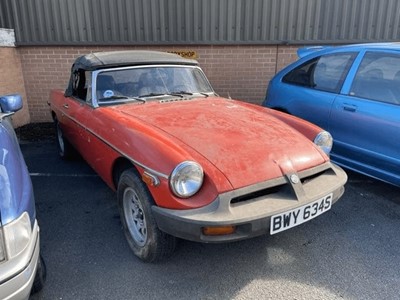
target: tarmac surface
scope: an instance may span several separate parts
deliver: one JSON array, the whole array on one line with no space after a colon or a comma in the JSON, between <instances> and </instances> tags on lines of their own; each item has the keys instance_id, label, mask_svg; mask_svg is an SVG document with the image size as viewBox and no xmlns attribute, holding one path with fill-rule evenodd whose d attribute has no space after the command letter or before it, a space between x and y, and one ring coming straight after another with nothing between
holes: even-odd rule
<instances>
[{"instance_id":1,"label":"tarmac surface","mask_svg":"<svg viewBox=\"0 0 400 300\"><path fill-rule=\"evenodd\" d=\"M264 236L244 241L226 244L205 244L181 241L172 257L165 261L155 264L142 263L132 254L123 234L116 203L116 196L82 159L64 161L59 158L54 140L39 139L32 142L22 142L21 147L30 172L34 187L38 219L41 230L41 250L47 265L47 282L41 293L31 296L32 300L45 299L286 299L399 299L400 273L400 188L349 172L349 179L344 196L330 211L304 224L273 236Z\"/></svg>"}]
</instances>

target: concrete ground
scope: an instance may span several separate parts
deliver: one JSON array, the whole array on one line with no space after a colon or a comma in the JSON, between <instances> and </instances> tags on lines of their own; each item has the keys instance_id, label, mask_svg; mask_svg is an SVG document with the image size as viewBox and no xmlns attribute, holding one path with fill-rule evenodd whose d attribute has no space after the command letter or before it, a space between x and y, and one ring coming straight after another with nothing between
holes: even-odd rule
<instances>
[{"instance_id":1,"label":"concrete ground","mask_svg":"<svg viewBox=\"0 0 400 300\"><path fill-rule=\"evenodd\" d=\"M60 160L53 140L39 140L21 145L32 179L36 198L37 212L41 230L41 250L47 264L47 282L42 292L31 297L32 300L49 299L234 299L399 299L400 273L400 192L399 188L350 172L345 195L330 211L307 223L273 236L263 236L249 240L227 244L203 244L185 241L180 241L178 248L170 259L156 264L144 264L132 254L124 237L116 204L116 196L90 168L85 162L79 159L69 162Z\"/></svg>"}]
</instances>

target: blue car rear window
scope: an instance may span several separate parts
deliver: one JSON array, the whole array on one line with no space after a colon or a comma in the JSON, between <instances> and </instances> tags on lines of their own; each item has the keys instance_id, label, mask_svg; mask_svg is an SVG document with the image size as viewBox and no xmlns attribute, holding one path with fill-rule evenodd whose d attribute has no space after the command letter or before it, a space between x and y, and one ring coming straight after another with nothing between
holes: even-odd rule
<instances>
[{"instance_id":1,"label":"blue car rear window","mask_svg":"<svg viewBox=\"0 0 400 300\"><path fill-rule=\"evenodd\" d=\"M340 90L349 69L356 56L356 53L341 53L337 54L326 55L314 58L299 66L291 71L283 77L283 82L302 86L324 91L338 93Z\"/></svg>"}]
</instances>

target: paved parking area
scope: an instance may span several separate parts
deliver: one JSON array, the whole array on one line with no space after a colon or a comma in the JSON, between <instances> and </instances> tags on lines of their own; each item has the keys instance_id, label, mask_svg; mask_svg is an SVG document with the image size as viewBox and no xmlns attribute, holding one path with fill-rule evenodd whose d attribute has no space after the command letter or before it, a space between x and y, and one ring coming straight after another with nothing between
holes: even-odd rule
<instances>
[{"instance_id":1,"label":"paved parking area","mask_svg":"<svg viewBox=\"0 0 400 300\"><path fill-rule=\"evenodd\" d=\"M124 239L114 194L93 172L82 159L66 163L58 158L56 147L51 140L21 144L22 150L32 177L36 198L38 218L41 228L41 249L47 264L48 277L44 291L30 298L35 299L250 299L399 299L400 273L400 189L350 172L345 195L329 212L303 225L273 236L265 236L229 244L203 244L181 241L177 250L169 260L156 264L144 264L134 257Z\"/></svg>"}]
</instances>

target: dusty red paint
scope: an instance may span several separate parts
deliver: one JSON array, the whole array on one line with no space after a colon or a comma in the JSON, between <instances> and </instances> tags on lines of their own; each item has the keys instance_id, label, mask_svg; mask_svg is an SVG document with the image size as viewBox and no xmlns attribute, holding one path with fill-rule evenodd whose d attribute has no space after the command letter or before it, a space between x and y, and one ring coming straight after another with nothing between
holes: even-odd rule
<instances>
[{"instance_id":1,"label":"dusty red paint","mask_svg":"<svg viewBox=\"0 0 400 300\"><path fill-rule=\"evenodd\" d=\"M93 108L77 100L63 97L63 91L53 91L51 95L51 108L56 114L66 135L87 161L99 174L111 188L115 188L112 179L112 170L115 160L120 157L126 156L146 167L169 176L176 165L185 160L194 160L203 167L205 174L205 182L199 192L189 199L180 199L173 196L169 188L167 179L161 178L161 184L156 187L148 186L157 204L163 207L180 209L200 207L210 203L221 193L281 176L285 173L304 170L321 164L328 160L327 156L317 147L311 141L321 129L299 119L260 107L237 101L214 97L168 102L150 101L144 104L139 102L130 104ZM143 167L137 167L139 172L143 172ZM68 110L63 106L68 103Z\"/></svg>"}]
</instances>

